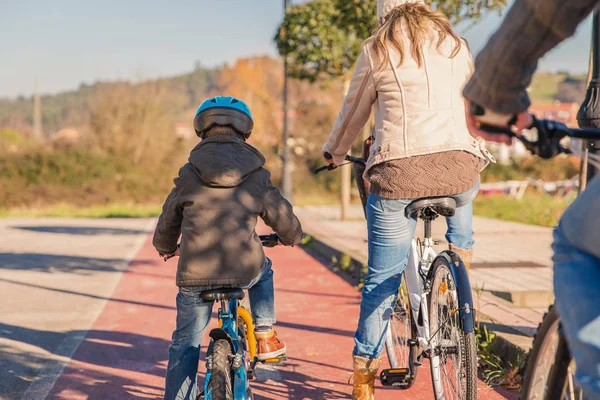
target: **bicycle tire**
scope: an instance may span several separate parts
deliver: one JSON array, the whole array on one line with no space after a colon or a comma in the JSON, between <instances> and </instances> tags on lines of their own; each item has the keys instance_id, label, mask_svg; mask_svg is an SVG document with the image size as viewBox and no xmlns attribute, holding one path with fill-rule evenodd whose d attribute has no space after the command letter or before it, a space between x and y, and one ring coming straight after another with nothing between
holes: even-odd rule
<instances>
[{"instance_id":1,"label":"bicycle tire","mask_svg":"<svg viewBox=\"0 0 600 400\"><path fill-rule=\"evenodd\" d=\"M520 399L524 400L549 399L560 399L564 397L564 391L568 383L569 368L572 360L564 337L560 331L560 319L555 306L551 305L545 314L534 336L533 345L526 362L525 372ZM548 361L543 358L553 354L555 359L552 364L545 366L541 363ZM581 394L578 390L576 398L581 398ZM554 382L551 386L547 387L548 382ZM543 387L545 393L540 393Z\"/></svg>"},{"instance_id":2,"label":"bicycle tire","mask_svg":"<svg viewBox=\"0 0 600 400\"><path fill-rule=\"evenodd\" d=\"M464 332L461 326L457 309L458 301L457 285L455 283L448 260L442 257L437 257L431 268L431 291L429 297L429 303L431 342L433 346L430 362L431 373L434 396L438 399L447 399L476 400L478 379L477 372L477 351L476 340L474 332ZM445 367L451 361L452 366L457 363L459 367L455 374L445 372ZM452 342L456 346L446 346L436 345L443 342ZM447 386L455 392L447 393L443 382L447 382ZM450 375L456 375L456 382L452 383ZM449 350L455 347L455 353L451 354ZM444 317L444 321L440 321L440 316ZM446 310L445 315L440 312ZM445 287L441 284L445 283Z\"/></svg>"},{"instance_id":3,"label":"bicycle tire","mask_svg":"<svg viewBox=\"0 0 600 400\"><path fill-rule=\"evenodd\" d=\"M391 368L410 368L413 375L397 388L404 389L408 389L413 385L416 379L418 369L417 362L419 346L406 344L406 353L404 359L407 361L403 363L399 361L394 346L401 343L390 343L389 337L386 337L385 348ZM412 311L408 299L403 298L402 286L400 287L398 299L391 316L388 328L391 338L401 337L406 335L406 333L395 331L395 323L394 318L397 318L399 323L404 323L408 322L408 327L407 329L410 333L410 338L407 337L406 340L411 339L416 342L418 336L418 332L412 316ZM397 308L402 306L405 313L401 314ZM403 285L405 284L404 273L403 275ZM408 291L405 292L408 296Z\"/></svg>"},{"instance_id":4,"label":"bicycle tire","mask_svg":"<svg viewBox=\"0 0 600 400\"><path fill-rule=\"evenodd\" d=\"M212 400L233 400L231 365L230 357L232 354L231 344L226 339L219 339L213 344L211 378L207 389L212 393Z\"/></svg>"}]
</instances>

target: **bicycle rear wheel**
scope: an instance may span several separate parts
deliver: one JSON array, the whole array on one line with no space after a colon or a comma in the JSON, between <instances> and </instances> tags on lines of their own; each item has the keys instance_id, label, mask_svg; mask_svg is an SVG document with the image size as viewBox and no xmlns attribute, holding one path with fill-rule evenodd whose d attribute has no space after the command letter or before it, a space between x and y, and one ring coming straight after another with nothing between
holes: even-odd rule
<instances>
[{"instance_id":1,"label":"bicycle rear wheel","mask_svg":"<svg viewBox=\"0 0 600 400\"><path fill-rule=\"evenodd\" d=\"M460 322L457 286L454 280L448 261L442 257L437 257L432 266L432 281L429 302L431 345L431 356L430 363L434 393L437 399L453 400L451 399L472 400L477 399L477 359L476 340L473 332L464 333Z\"/></svg>"},{"instance_id":2,"label":"bicycle rear wheel","mask_svg":"<svg viewBox=\"0 0 600 400\"><path fill-rule=\"evenodd\" d=\"M211 377L208 387L208 392L212 400L233 400L231 365L230 359L232 354L231 346L227 340L219 339L213 344Z\"/></svg>"},{"instance_id":3,"label":"bicycle rear wheel","mask_svg":"<svg viewBox=\"0 0 600 400\"><path fill-rule=\"evenodd\" d=\"M416 379L417 371L417 359L419 346L414 344L417 339L417 330L413 320L407 292L403 278L403 283L400 288L398 298L391 315L386 340L386 351L391 368L396 369L401 369L408 368L412 374L398 387L405 389L410 388Z\"/></svg>"},{"instance_id":4,"label":"bicycle rear wheel","mask_svg":"<svg viewBox=\"0 0 600 400\"><path fill-rule=\"evenodd\" d=\"M550 306L541 323L535 336L532 349L528 358L521 396L521 400L536 400L549 399L578 400L583 398L582 393L576 384L574 378L575 364L571 357L566 341L560 330L560 319L554 306Z\"/></svg>"}]
</instances>

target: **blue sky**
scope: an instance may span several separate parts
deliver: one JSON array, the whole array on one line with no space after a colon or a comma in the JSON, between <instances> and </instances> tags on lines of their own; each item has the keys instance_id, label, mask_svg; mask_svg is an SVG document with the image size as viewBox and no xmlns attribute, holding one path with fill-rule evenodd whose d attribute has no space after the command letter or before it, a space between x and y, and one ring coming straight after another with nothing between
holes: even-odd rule
<instances>
[{"instance_id":1,"label":"blue sky","mask_svg":"<svg viewBox=\"0 0 600 400\"><path fill-rule=\"evenodd\" d=\"M239 57L261 54L277 55L271 40L282 17L282 0L182 0L173 2L150 0L106 0L98 2L71 0L36 1L32 0L0 0L0 13L3 17L0 33L0 97L32 94L34 77L39 76L40 88L43 93L53 93L77 88L81 82L90 83L95 81L120 79L137 80L159 76L172 75L190 71L198 60L203 66L213 66L232 61ZM580 27L576 37L549 54L541 63L541 68L548 70L562 69L580 73L587 71L590 25L590 20ZM489 36L499 25L501 18L495 15L488 15L464 35L468 40L475 53L481 49ZM459 33L465 27L458 26Z\"/></svg>"}]
</instances>

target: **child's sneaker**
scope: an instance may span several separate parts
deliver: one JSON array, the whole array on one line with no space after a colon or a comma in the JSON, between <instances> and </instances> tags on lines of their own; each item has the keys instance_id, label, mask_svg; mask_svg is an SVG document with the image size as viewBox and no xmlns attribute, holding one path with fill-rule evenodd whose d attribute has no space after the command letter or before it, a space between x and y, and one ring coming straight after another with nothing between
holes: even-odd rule
<instances>
[{"instance_id":1,"label":"child's sneaker","mask_svg":"<svg viewBox=\"0 0 600 400\"><path fill-rule=\"evenodd\" d=\"M257 341L258 352L257 356L258 360L263 361L279 357L286 353L286 346L283 342L279 340L276 333L273 328L265 332L255 332L255 334Z\"/></svg>"}]
</instances>

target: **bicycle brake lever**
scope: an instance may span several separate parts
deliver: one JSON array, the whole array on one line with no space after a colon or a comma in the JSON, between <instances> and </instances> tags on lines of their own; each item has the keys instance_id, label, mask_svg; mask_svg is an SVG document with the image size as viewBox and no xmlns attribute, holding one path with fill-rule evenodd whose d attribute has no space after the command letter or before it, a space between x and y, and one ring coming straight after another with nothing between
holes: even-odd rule
<instances>
[{"instance_id":1,"label":"bicycle brake lever","mask_svg":"<svg viewBox=\"0 0 600 400\"><path fill-rule=\"evenodd\" d=\"M337 168L338 167L332 164L328 164L330 165L323 166L318 168L313 171L314 176L315 175L323 171L328 170L330 171Z\"/></svg>"}]
</instances>

